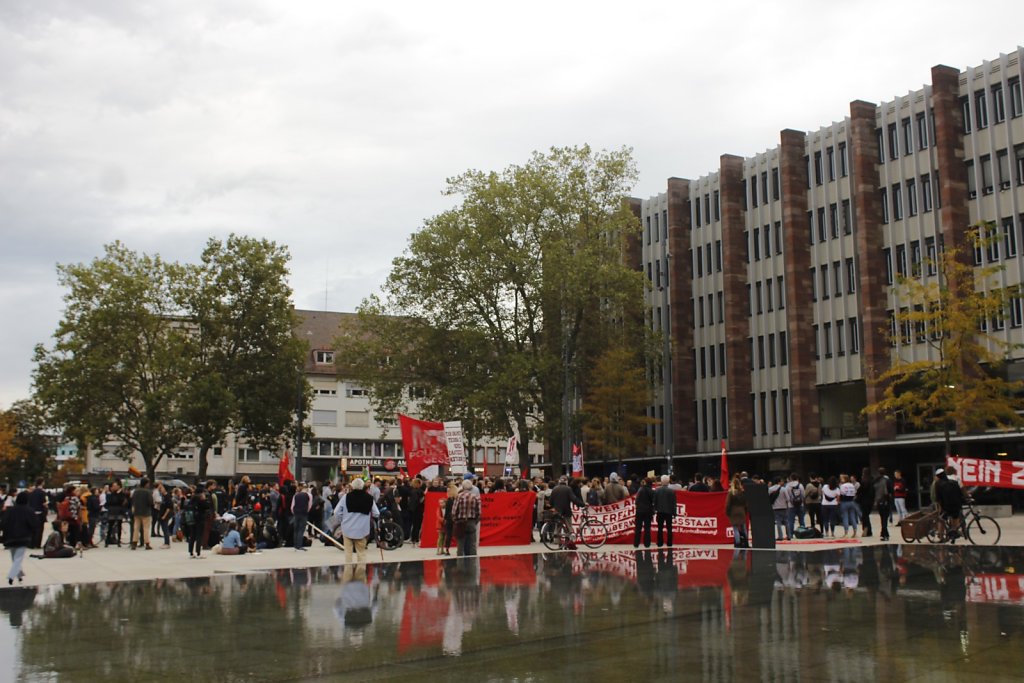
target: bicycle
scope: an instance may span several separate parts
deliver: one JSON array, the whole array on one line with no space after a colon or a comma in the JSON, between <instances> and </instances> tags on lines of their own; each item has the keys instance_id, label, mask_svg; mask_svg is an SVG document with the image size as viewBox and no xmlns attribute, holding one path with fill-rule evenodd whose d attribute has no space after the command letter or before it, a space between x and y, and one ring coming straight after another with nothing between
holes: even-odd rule
<instances>
[{"instance_id":1,"label":"bicycle","mask_svg":"<svg viewBox=\"0 0 1024 683\"><path fill-rule=\"evenodd\" d=\"M570 548L576 543L582 543L589 548L596 549L602 547L607 539L607 528L604 523L589 516L589 508L584 507L583 512L583 518L577 530L573 532L570 520L558 515L542 525L540 532L541 541L550 550L556 550Z\"/></svg>"},{"instance_id":2,"label":"bicycle","mask_svg":"<svg viewBox=\"0 0 1024 683\"><path fill-rule=\"evenodd\" d=\"M968 500L964 505L958 532L973 545L997 545L1001 537L1001 529L997 521L991 517L980 513L974 505L973 501ZM939 514L928 535L928 540L933 543L954 542L956 536L951 537L948 520L944 514Z\"/></svg>"}]
</instances>

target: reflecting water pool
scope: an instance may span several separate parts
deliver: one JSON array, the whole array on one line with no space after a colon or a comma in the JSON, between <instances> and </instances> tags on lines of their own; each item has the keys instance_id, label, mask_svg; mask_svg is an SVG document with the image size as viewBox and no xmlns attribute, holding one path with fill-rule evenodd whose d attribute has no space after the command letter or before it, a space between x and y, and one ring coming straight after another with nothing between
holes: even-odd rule
<instances>
[{"instance_id":1,"label":"reflecting water pool","mask_svg":"<svg viewBox=\"0 0 1024 683\"><path fill-rule=\"evenodd\" d=\"M0 667L4 681L272 681L347 680L560 681L564 680L887 681L1021 680L1024 663L1024 572L1022 550L921 546L850 547L842 550L806 552L679 549L672 553L626 551L511 556L275 571L197 579L0 589Z\"/></svg>"}]
</instances>

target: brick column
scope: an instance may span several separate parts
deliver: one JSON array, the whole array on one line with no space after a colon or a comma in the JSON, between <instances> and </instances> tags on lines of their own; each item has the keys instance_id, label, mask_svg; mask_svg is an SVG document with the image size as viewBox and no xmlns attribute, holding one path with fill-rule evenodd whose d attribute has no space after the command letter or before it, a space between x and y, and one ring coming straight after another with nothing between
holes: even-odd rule
<instances>
[{"instance_id":1,"label":"brick column","mask_svg":"<svg viewBox=\"0 0 1024 683\"><path fill-rule=\"evenodd\" d=\"M858 277L862 374L865 380L867 404L875 403L883 397L884 386L871 380L885 372L891 365L891 348L887 337L888 319L886 310L889 285L885 282L886 268L883 251L884 240L880 194L880 178L877 164L879 155L875 104L859 100L850 103L849 143L851 158L851 184L857 273ZM895 436L895 424L878 413L867 417L868 436L871 440L889 438Z\"/></svg>"},{"instance_id":2,"label":"brick column","mask_svg":"<svg viewBox=\"0 0 1024 683\"><path fill-rule=\"evenodd\" d=\"M749 300L746 287L748 283L748 265L745 258L746 248L744 233L745 219L743 208L743 158L732 155L722 155L720 163L720 186L721 224L723 247L723 273L727 362L727 383L729 442L730 450L745 450L753 447L753 417L750 400L752 383L750 370L751 356L748 339L750 335Z\"/></svg>"},{"instance_id":3,"label":"brick column","mask_svg":"<svg viewBox=\"0 0 1024 683\"><path fill-rule=\"evenodd\" d=\"M788 341L791 435L793 445L812 445L820 442L820 426L819 405L816 382L816 360L814 356L814 304L808 295L813 289L811 278L811 247L808 240L807 226L808 195L805 133L788 129L780 132L780 177L782 193L782 214L785 261L785 292Z\"/></svg>"},{"instance_id":4,"label":"brick column","mask_svg":"<svg viewBox=\"0 0 1024 683\"><path fill-rule=\"evenodd\" d=\"M693 293L693 266L689 254L691 233L692 229L688 179L669 178L667 191L668 197L668 224L671 314L670 312L673 402L672 426L675 455L696 452L696 420L693 407L695 393L696 369L693 365L694 332L693 305L691 301Z\"/></svg>"},{"instance_id":5,"label":"brick column","mask_svg":"<svg viewBox=\"0 0 1024 683\"><path fill-rule=\"evenodd\" d=\"M969 225L967 182L967 173L964 161L963 130L963 114L959 100L959 70L940 65L932 68L932 104L935 120L935 146L940 178L936 188L941 204L939 211L940 230L946 247L959 247L965 263L971 263L970 246L964 239L964 234Z\"/></svg>"}]
</instances>

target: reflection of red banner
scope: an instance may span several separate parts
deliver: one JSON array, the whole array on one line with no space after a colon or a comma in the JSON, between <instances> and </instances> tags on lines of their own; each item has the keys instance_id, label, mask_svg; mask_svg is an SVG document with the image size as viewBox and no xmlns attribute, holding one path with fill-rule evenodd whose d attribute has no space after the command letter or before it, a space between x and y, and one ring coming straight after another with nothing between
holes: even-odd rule
<instances>
[{"instance_id":1,"label":"reflection of red banner","mask_svg":"<svg viewBox=\"0 0 1024 683\"><path fill-rule=\"evenodd\" d=\"M984 486L1006 488L1024 489L1024 461L1008 461L947 456L947 465L956 468L962 486Z\"/></svg>"},{"instance_id":2,"label":"reflection of red banner","mask_svg":"<svg viewBox=\"0 0 1024 683\"><path fill-rule=\"evenodd\" d=\"M535 555L531 554L480 557L480 586L533 586L536 581L536 573L534 563Z\"/></svg>"},{"instance_id":3,"label":"reflection of red banner","mask_svg":"<svg viewBox=\"0 0 1024 683\"><path fill-rule=\"evenodd\" d=\"M724 509L726 493L693 493L685 491L676 491L676 514L673 521L673 543L678 544L724 544L732 542L732 528L725 516ZM608 544L632 544L635 525L635 496L610 505L590 507L590 516L604 522L608 531ZM575 510L573 515L574 527L582 521L582 511ZM656 522L652 522L652 541L656 533Z\"/></svg>"},{"instance_id":4,"label":"reflection of red banner","mask_svg":"<svg viewBox=\"0 0 1024 683\"><path fill-rule=\"evenodd\" d=\"M411 647L421 647L441 644L444 636L444 627L450 600L423 591L417 592L407 588L398 640L399 655Z\"/></svg>"},{"instance_id":5,"label":"reflection of red banner","mask_svg":"<svg viewBox=\"0 0 1024 683\"><path fill-rule=\"evenodd\" d=\"M528 545L531 541L533 516L536 502L536 494L532 492L485 494L481 498L480 546ZM424 506L424 520L421 532L421 547L435 547L437 542L437 532L436 523L438 506L447 494L442 492L427 492Z\"/></svg>"},{"instance_id":6,"label":"reflection of red banner","mask_svg":"<svg viewBox=\"0 0 1024 683\"><path fill-rule=\"evenodd\" d=\"M399 420L409 477L414 477L422 470L433 465L448 465L448 458L443 423L418 420L399 414Z\"/></svg>"},{"instance_id":7,"label":"reflection of red banner","mask_svg":"<svg viewBox=\"0 0 1024 683\"><path fill-rule=\"evenodd\" d=\"M1020 605L1024 603L1024 575L1000 574L981 574L966 578L967 587L966 596L967 602L986 603L1008 603Z\"/></svg>"},{"instance_id":8,"label":"reflection of red banner","mask_svg":"<svg viewBox=\"0 0 1024 683\"><path fill-rule=\"evenodd\" d=\"M652 569L656 566L659 574L666 571L666 562L670 568L678 573L676 584L680 588L726 586L728 569L733 559L733 549L697 548L676 548L673 553L664 555L660 558L654 555L647 559ZM593 572L615 575L633 581L638 579L637 561L640 556L634 551L597 552L592 555L578 555L574 562L574 573Z\"/></svg>"}]
</instances>

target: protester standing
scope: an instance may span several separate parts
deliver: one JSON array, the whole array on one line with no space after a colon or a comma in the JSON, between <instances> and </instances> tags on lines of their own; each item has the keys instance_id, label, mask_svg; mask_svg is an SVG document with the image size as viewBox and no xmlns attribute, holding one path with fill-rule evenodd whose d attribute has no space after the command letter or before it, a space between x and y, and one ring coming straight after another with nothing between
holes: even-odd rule
<instances>
[{"instance_id":1,"label":"protester standing","mask_svg":"<svg viewBox=\"0 0 1024 683\"><path fill-rule=\"evenodd\" d=\"M744 489L740 475L736 474L733 478L726 497L725 508L726 515L729 519L734 531L734 547L739 548L748 548L747 521L748 508Z\"/></svg>"},{"instance_id":2,"label":"protester standing","mask_svg":"<svg viewBox=\"0 0 1024 683\"><path fill-rule=\"evenodd\" d=\"M143 478L137 488L131 494L131 505L133 517L130 547L133 551L138 544L144 544L145 549L151 550L150 539L150 524L154 506L154 500L152 492L149 487L149 482L148 478Z\"/></svg>"},{"instance_id":3,"label":"protester standing","mask_svg":"<svg viewBox=\"0 0 1024 683\"><path fill-rule=\"evenodd\" d=\"M649 548L651 544L651 528L655 507L654 493L651 487L651 481L645 477L640 483L640 487L636 493L635 506L635 525L633 545L636 549L640 545L642 533L645 548Z\"/></svg>"},{"instance_id":4,"label":"protester standing","mask_svg":"<svg viewBox=\"0 0 1024 683\"><path fill-rule=\"evenodd\" d=\"M299 483L297 490L292 499L291 505L291 509L293 528L293 537L295 550L305 551L304 538L306 525L311 506L311 498L307 491L304 484Z\"/></svg>"},{"instance_id":5,"label":"protester standing","mask_svg":"<svg viewBox=\"0 0 1024 683\"><path fill-rule=\"evenodd\" d=\"M907 486L900 470L894 471L893 488L893 499L897 522L903 520L908 514L906 503L907 492Z\"/></svg>"},{"instance_id":6,"label":"protester standing","mask_svg":"<svg viewBox=\"0 0 1024 683\"><path fill-rule=\"evenodd\" d=\"M8 574L8 584L12 585L16 578L20 583L24 578L22 564L28 548L32 542L35 531L36 519L35 511L29 507L29 492L21 491L16 496L14 505L4 515L2 527L3 543L11 554L12 564Z\"/></svg>"},{"instance_id":7,"label":"protester standing","mask_svg":"<svg viewBox=\"0 0 1024 683\"><path fill-rule=\"evenodd\" d=\"M462 489L456 498L452 508L452 515L454 523L454 531L457 541L457 554L464 557L477 554L477 531L480 519L481 508L479 495L475 495L472 481L467 479L462 482Z\"/></svg>"},{"instance_id":8,"label":"protester standing","mask_svg":"<svg viewBox=\"0 0 1024 683\"><path fill-rule=\"evenodd\" d=\"M351 491L341 497L334 511L333 515L338 522L342 533L346 564L352 564L353 552L354 547L358 563L366 563L366 548L371 526L371 519L379 518L380 514L372 496L365 489L365 480L356 477L351 483Z\"/></svg>"},{"instance_id":9,"label":"protester standing","mask_svg":"<svg viewBox=\"0 0 1024 683\"><path fill-rule=\"evenodd\" d=\"M821 481L812 473L804 490L804 504L808 517L808 526L812 528L822 528L822 533L824 533L821 516Z\"/></svg>"},{"instance_id":10,"label":"protester standing","mask_svg":"<svg viewBox=\"0 0 1024 683\"><path fill-rule=\"evenodd\" d=\"M889 539L888 526L891 516L891 504L893 493L893 486L891 481L888 477L885 468L879 468L877 477L874 482L874 496L875 506L879 516L879 522L880 540L885 541Z\"/></svg>"},{"instance_id":11,"label":"protester standing","mask_svg":"<svg viewBox=\"0 0 1024 683\"><path fill-rule=\"evenodd\" d=\"M673 547L673 524L677 504L675 491L670 488L670 477L662 474L661 484L654 494L654 505L657 522L657 545L660 549L663 544L663 529L667 529L667 544L669 548Z\"/></svg>"},{"instance_id":12,"label":"protester standing","mask_svg":"<svg viewBox=\"0 0 1024 683\"><path fill-rule=\"evenodd\" d=\"M837 478L831 477L821 488L821 494L822 532L825 537L833 537L835 529L838 525L839 501L840 496Z\"/></svg>"}]
</instances>

